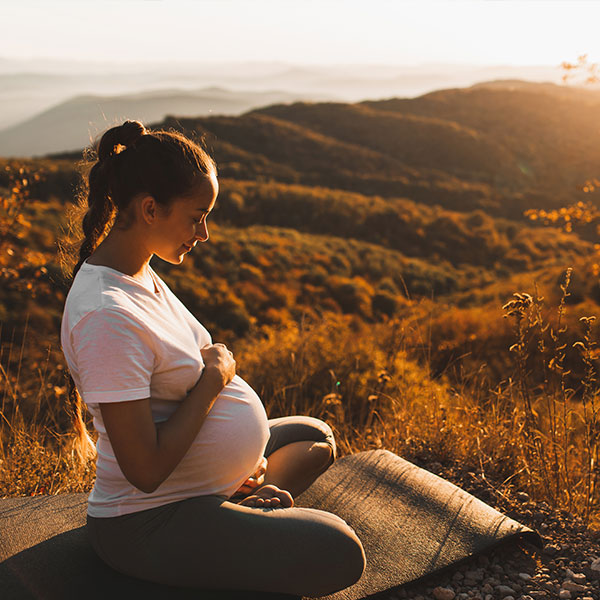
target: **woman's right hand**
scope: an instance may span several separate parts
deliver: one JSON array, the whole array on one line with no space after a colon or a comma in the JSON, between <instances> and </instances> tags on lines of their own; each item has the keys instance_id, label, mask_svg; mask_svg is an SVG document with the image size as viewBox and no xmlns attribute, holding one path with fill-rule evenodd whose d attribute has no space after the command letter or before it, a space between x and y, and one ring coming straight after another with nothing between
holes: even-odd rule
<instances>
[{"instance_id":1,"label":"woman's right hand","mask_svg":"<svg viewBox=\"0 0 600 600\"><path fill-rule=\"evenodd\" d=\"M223 387L230 383L236 373L236 362L231 351L229 351L225 345L221 343L217 343L212 345L207 345L200 349L201 354L205 364L205 371L216 377L218 377Z\"/></svg>"}]
</instances>

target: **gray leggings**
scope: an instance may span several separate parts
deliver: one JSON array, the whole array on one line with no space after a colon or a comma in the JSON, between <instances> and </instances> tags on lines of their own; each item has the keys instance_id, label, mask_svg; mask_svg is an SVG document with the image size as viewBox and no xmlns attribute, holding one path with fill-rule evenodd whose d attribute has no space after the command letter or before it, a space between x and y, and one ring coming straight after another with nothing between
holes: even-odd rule
<instances>
[{"instance_id":1,"label":"gray leggings","mask_svg":"<svg viewBox=\"0 0 600 600\"><path fill-rule=\"evenodd\" d=\"M262 508L243 506L230 502L223 496L196 497L117 517L105 518L87 517L87 527L92 545L100 558L117 571L142 579L177 586L221 590L249 590L283 593L314 597L329 594L349 586L359 579L365 565L365 556L360 540L346 522L332 513L310 508ZM266 457L282 446L298 441L311 440L330 443L335 454L335 444L330 427L321 420L304 416L291 416L268 420L271 434L265 453Z\"/></svg>"}]
</instances>

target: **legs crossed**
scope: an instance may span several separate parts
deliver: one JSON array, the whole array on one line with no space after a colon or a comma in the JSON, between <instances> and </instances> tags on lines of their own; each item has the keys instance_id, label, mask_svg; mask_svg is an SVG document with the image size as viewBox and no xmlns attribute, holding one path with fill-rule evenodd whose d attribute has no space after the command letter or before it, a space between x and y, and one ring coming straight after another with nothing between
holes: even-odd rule
<instances>
[{"instance_id":1,"label":"legs crossed","mask_svg":"<svg viewBox=\"0 0 600 600\"><path fill-rule=\"evenodd\" d=\"M313 596L325 595L346 587L358 580L364 568L365 560L363 548L355 533L342 519L328 512L305 508L264 509L237 505L217 496L202 496L121 517L106 519L94 519L88 524L95 549L106 562L118 570L132 576L171 585L209 589L254 590ZM96 521L108 521L99 527Z\"/></svg>"}]
</instances>

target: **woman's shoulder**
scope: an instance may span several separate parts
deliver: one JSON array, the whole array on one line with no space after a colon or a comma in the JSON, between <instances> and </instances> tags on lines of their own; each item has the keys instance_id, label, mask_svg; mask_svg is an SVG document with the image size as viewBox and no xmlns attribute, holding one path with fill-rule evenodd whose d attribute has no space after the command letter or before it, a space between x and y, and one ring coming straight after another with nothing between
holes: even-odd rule
<instances>
[{"instance_id":1,"label":"woman's shoulder","mask_svg":"<svg viewBox=\"0 0 600 600\"><path fill-rule=\"evenodd\" d=\"M75 277L67 296L62 321L66 321L72 330L83 318L93 313L98 315L117 314L128 316L133 320L139 312L139 300L135 297L139 290L129 282L115 275L111 269L98 269L84 264Z\"/></svg>"}]
</instances>

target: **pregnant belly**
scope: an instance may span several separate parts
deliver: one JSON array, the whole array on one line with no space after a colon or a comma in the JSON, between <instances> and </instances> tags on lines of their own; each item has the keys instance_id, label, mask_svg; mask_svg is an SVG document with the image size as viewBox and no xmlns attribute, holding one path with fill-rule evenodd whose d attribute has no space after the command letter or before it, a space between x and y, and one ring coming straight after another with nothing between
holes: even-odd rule
<instances>
[{"instance_id":1,"label":"pregnant belly","mask_svg":"<svg viewBox=\"0 0 600 600\"><path fill-rule=\"evenodd\" d=\"M263 455L269 436L267 417L261 400L251 387L241 378L236 375L230 384L226 386L216 400L191 447L171 477L188 483L196 482L203 488L220 491L209 492L230 496L249 475L254 472Z\"/></svg>"}]
</instances>

